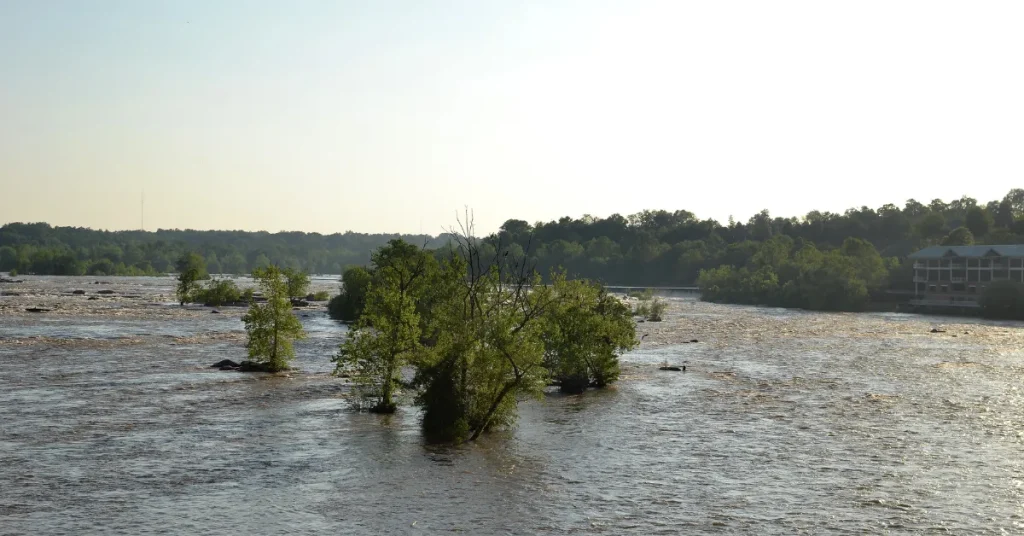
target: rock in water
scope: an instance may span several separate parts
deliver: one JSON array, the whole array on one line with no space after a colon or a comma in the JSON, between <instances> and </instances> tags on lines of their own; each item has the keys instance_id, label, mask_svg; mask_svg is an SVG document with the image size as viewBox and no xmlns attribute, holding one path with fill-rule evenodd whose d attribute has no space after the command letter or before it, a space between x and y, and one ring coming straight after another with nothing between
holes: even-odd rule
<instances>
[{"instance_id":1,"label":"rock in water","mask_svg":"<svg viewBox=\"0 0 1024 536\"><path fill-rule=\"evenodd\" d=\"M229 359L224 359L210 366L210 368L218 368L231 367L235 368L239 367L239 364Z\"/></svg>"},{"instance_id":2,"label":"rock in water","mask_svg":"<svg viewBox=\"0 0 1024 536\"><path fill-rule=\"evenodd\" d=\"M28 308L24 309L28 312L35 313L40 313L49 312L50 310L51 309L41 308L36 308L32 307L34 308Z\"/></svg>"},{"instance_id":3,"label":"rock in water","mask_svg":"<svg viewBox=\"0 0 1024 536\"><path fill-rule=\"evenodd\" d=\"M681 371L685 369L685 367L682 368L674 366L661 366L658 370L665 371Z\"/></svg>"},{"instance_id":4,"label":"rock in water","mask_svg":"<svg viewBox=\"0 0 1024 536\"><path fill-rule=\"evenodd\" d=\"M115 293L115 291L107 289L105 289L97 291L97 295L98 294L110 295Z\"/></svg>"},{"instance_id":5,"label":"rock in water","mask_svg":"<svg viewBox=\"0 0 1024 536\"><path fill-rule=\"evenodd\" d=\"M82 290L75 290L71 292L73 293L71 294L78 295L84 295L86 291Z\"/></svg>"},{"instance_id":6,"label":"rock in water","mask_svg":"<svg viewBox=\"0 0 1024 536\"><path fill-rule=\"evenodd\" d=\"M211 311L211 314L220 314L220 311L215 309Z\"/></svg>"}]
</instances>

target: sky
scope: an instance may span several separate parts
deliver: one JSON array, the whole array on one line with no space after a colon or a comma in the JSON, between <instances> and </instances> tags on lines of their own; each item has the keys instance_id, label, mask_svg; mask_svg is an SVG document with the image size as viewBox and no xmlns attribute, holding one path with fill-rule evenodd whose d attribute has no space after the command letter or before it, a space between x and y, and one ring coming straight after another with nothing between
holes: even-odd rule
<instances>
[{"instance_id":1,"label":"sky","mask_svg":"<svg viewBox=\"0 0 1024 536\"><path fill-rule=\"evenodd\" d=\"M689 210L704 218L745 220L762 209L786 217L824 210L971 196L986 203L1024 182L1024 2L878 1L489 0L269 1L59 1L0 1L0 222L30 221L108 229L165 228L440 233L468 206L479 231L490 232L512 217L532 222L583 216L627 215L646 209Z\"/></svg>"}]
</instances>

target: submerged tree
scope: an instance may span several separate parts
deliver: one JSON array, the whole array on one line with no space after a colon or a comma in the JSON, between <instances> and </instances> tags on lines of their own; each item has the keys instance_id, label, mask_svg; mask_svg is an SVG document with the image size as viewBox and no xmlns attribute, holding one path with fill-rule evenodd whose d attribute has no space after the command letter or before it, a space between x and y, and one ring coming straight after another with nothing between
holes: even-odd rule
<instances>
[{"instance_id":1,"label":"submerged tree","mask_svg":"<svg viewBox=\"0 0 1024 536\"><path fill-rule=\"evenodd\" d=\"M285 371L294 355L292 340L306 337L300 322L291 311L287 282L281 270L274 265L266 268L254 270L252 274L266 299L265 303L252 302L248 312L243 318L248 338L248 353L250 360L260 368L269 372Z\"/></svg>"},{"instance_id":2,"label":"submerged tree","mask_svg":"<svg viewBox=\"0 0 1024 536\"><path fill-rule=\"evenodd\" d=\"M293 298L306 296L310 282L310 278L308 274L302 271L289 268L285 268L282 272L286 280L287 290L288 297Z\"/></svg>"},{"instance_id":3,"label":"submerged tree","mask_svg":"<svg viewBox=\"0 0 1024 536\"><path fill-rule=\"evenodd\" d=\"M203 257L193 251L185 254L177 261L176 268L179 273L176 295L181 305L183 305L191 300L194 294L198 289L198 281L209 278Z\"/></svg>"},{"instance_id":4,"label":"submerged tree","mask_svg":"<svg viewBox=\"0 0 1024 536\"><path fill-rule=\"evenodd\" d=\"M544 366L544 347L541 336L544 314L553 301L551 288L540 285L540 276L522 260L502 249L500 241L493 245L494 258L484 258L482 252L487 251L473 235L470 219L459 233L452 233L453 244L433 286L433 302L425 336L433 343L419 364L416 382L422 389L417 401L424 407L423 428L430 439L448 441L474 440L487 430L512 424L516 417L517 398L525 396L540 396L549 376Z\"/></svg>"},{"instance_id":5,"label":"submerged tree","mask_svg":"<svg viewBox=\"0 0 1024 536\"><path fill-rule=\"evenodd\" d=\"M546 324L543 333L545 348L545 366L564 392L579 393L591 386L602 387L616 380L619 374L618 355L637 346L636 331L629 307L616 298L606 293L600 285L586 281L570 281L562 274L554 276L553 288L556 300L545 316Z\"/></svg>"},{"instance_id":6,"label":"submerged tree","mask_svg":"<svg viewBox=\"0 0 1024 536\"><path fill-rule=\"evenodd\" d=\"M360 388L360 399L369 401L371 412L390 413L395 411L394 395L400 384L402 369L422 351L420 321L417 304L422 297L435 262L431 255L397 238L373 254L372 261L374 276L369 288L364 309L357 324L350 332L336 361L338 371L350 371Z\"/></svg>"}]
</instances>

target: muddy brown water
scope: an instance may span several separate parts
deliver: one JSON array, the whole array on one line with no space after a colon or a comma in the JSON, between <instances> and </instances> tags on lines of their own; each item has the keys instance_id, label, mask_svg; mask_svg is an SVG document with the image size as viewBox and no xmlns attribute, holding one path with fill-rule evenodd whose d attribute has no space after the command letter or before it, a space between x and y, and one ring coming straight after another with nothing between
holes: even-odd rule
<instances>
[{"instance_id":1,"label":"muddy brown water","mask_svg":"<svg viewBox=\"0 0 1024 536\"><path fill-rule=\"evenodd\" d=\"M347 383L328 374L344 328L328 320L321 306L299 313L311 337L297 344L297 372L284 376L219 372L205 367L222 358L244 358L241 310L173 306L171 278L100 278L26 278L26 283L0 285L0 534L573 534L860 534L871 533L1008 534L1024 532L1024 361L1022 324L891 314L826 314L716 305L674 298L665 322L640 324L644 343L625 358L623 380L612 390L523 402L518 427L459 448L424 445L414 407L387 418L347 411ZM662 361L689 366L686 373L657 371ZM116 292L101 299L87 300L103 287ZM27 307L51 308L49 313L25 313ZM334 281L316 281L317 288L334 289Z\"/></svg>"}]
</instances>

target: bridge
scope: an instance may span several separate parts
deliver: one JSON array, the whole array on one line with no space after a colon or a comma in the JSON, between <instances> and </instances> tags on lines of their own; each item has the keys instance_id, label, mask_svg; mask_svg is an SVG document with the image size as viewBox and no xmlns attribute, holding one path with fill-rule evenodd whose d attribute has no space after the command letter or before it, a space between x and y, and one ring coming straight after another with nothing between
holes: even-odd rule
<instances>
[{"instance_id":1,"label":"bridge","mask_svg":"<svg viewBox=\"0 0 1024 536\"><path fill-rule=\"evenodd\" d=\"M614 293L620 293L627 294L631 292L650 290L657 295L690 294L699 294L699 287L695 286L634 286L612 285L605 285L605 289L609 292Z\"/></svg>"}]
</instances>

